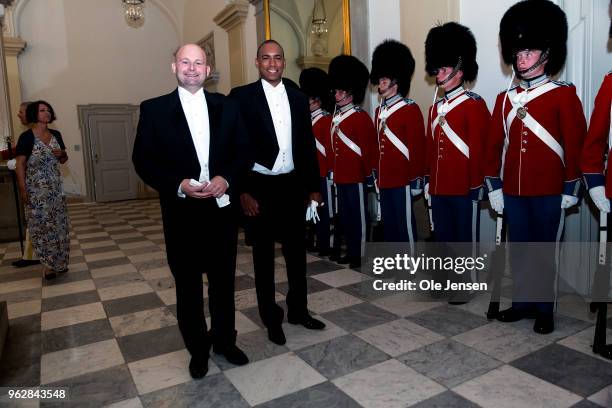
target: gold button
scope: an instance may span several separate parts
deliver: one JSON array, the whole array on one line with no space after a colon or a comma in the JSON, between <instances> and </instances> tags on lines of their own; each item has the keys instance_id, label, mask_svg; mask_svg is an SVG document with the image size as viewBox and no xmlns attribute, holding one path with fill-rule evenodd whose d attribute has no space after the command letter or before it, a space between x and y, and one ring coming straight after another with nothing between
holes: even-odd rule
<instances>
[{"instance_id":1,"label":"gold button","mask_svg":"<svg viewBox=\"0 0 612 408\"><path fill-rule=\"evenodd\" d=\"M442 159L443 157L444 156L440 155L439 154L438 159Z\"/></svg>"},{"instance_id":2,"label":"gold button","mask_svg":"<svg viewBox=\"0 0 612 408\"><path fill-rule=\"evenodd\" d=\"M525 140L521 141L525 144L527 143L527 140Z\"/></svg>"},{"instance_id":3,"label":"gold button","mask_svg":"<svg viewBox=\"0 0 612 408\"><path fill-rule=\"evenodd\" d=\"M528 133L527 131L523 131L522 134L526 136Z\"/></svg>"},{"instance_id":4,"label":"gold button","mask_svg":"<svg viewBox=\"0 0 612 408\"><path fill-rule=\"evenodd\" d=\"M526 148L522 148L521 151L521 152L525 153L523 152L526 152Z\"/></svg>"}]
</instances>

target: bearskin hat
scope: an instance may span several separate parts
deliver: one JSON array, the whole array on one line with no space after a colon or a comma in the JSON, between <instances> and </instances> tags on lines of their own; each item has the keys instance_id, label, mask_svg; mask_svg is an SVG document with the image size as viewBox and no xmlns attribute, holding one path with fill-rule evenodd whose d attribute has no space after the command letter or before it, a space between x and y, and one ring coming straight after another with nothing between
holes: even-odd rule
<instances>
[{"instance_id":1,"label":"bearskin hat","mask_svg":"<svg viewBox=\"0 0 612 408\"><path fill-rule=\"evenodd\" d=\"M332 89L338 89L350 92L353 96L353 103L360 104L364 99L369 77L369 73L367 68L360 60L353 56L349 55L339 55L331 60L328 71L330 79L330 85Z\"/></svg>"},{"instance_id":2,"label":"bearskin hat","mask_svg":"<svg viewBox=\"0 0 612 408\"><path fill-rule=\"evenodd\" d=\"M370 82L374 85L378 84L379 78L388 78L396 81L398 88L398 93L404 97L409 93L410 84L415 68L415 61L409 48L400 42L389 39L378 45L374 51L372 58L372 69L370 75Z\"/></svg>"},{"instance_id":3,"label":"bearskin hat","mask_svg":"<svg viewBox=\"0 0 612 408\"><path fill-rule=\"evenodd\" d=\"M507 65L515 64L515 56L517 52L527 49L536 49L549 52L548 61L545 67L545 73L549 75L555 75L561 70L566 60L567 48L568 26L566 16L560 7L548 0L523 0L509 8L501 19L499 33L503 59Z\"/></svg>"},{"instance_id":4,"label":"bearskin hat","mask_svg":"<svg viewBox=\"0 0 612 408\"><path fill-rule=\"evenodd\" d=\"M329 77L327 73L319 68L314 67L310 68L307 68L302 71L299 78L300 87L303 93L312 98L318 98L321 102L322 107L327 110L330 102L330 92Z\"/></svg>"},{"instance_id":5,"label":"bearskin hat","mask_svg":"<svg viewBox=\"0 0 612 408\"><path fill-rule=\"evenodd\" d=\"M476 60L477 48L476 41L470 29L462 25L455 22L451 22L434 27L429 31L425 43L426 69L427 73L432 76L436 74L436 70L442 67L456 67L461 57L462 63L460 69L463 73L463 80L469 82L476 80L478 69L478 65Z\"/></svg>"}]
</instances>

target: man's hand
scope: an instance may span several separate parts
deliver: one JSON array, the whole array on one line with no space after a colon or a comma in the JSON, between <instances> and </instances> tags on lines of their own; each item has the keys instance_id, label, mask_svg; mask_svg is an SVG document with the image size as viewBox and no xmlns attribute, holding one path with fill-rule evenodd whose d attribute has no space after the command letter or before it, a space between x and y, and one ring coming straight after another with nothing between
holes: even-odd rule
<instances>
[{"instance_id":1,"label":"man's hand","mask_svg":"<svg viewBox=\"0 0 612 408\"><path fill-rule=\"evenodd\" d=\"M213 197L218 198L224 195L228 187L227 181L221 176L215 176L206 186L202 191L205 195L205 197Z\"/></svg>"},{"instance_id":2,"label":"man's hand","mask_svg":"<svg viewBox=\"0 0 612 408\"><path fill-rule=\"evenodd\" d=\"M193 198L206 198L212 195L209 193L204 193L203 191L208 185L208 183L203 183L198 186L194 186L190 184L190 179L184 179L181 183L180 187L182 192L186 195Z\"/></svg>"},{"instance_id":3,"label":"man's hand","mask_svg":"<svg viewBox=\"0 0 612 408\"><path fill-rule=\"evenodd\" d=\"M246 215L251 217L259 215L259 206L257 201L248 193L242 193L240 196L240 200L243 211Z\"/></svg>"},{"instance_id":4,"label":"man's hand","mask_svg":"<svg viewBox=\"0 0 612 408\"><path fill-rule=\"evenodd\" d=\"M309 198L309 203L314 200L315 201L320 205L324 202L323 201L321 193L317 192L312 192L314 193L310 193Z\"/></svg>"}]
</instances>

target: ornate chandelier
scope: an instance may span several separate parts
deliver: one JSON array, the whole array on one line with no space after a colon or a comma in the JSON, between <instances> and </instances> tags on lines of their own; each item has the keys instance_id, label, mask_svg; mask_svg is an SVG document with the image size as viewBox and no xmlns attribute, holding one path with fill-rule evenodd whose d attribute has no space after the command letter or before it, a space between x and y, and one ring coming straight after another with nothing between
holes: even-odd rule
<instances>
[{"instance_id":1,"label":"ornate chandelier","mask_svg":"<svg viewBox=\"0 0 612 408\"><path fill-rule=\"evenodd\" d=\"M141 27L144 23L144 0L122 0L124 11L126 21L129 26L135 28Z\"/></svg>"}]
</instances>

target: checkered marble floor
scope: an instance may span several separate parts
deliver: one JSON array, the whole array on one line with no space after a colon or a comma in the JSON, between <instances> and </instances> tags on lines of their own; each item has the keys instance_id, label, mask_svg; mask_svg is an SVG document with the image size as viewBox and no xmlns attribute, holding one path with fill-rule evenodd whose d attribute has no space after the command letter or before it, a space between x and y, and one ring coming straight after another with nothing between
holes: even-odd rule
<instances>
[{"instance_id":1,"label":"checkered marble floor","mask_svg":"<svg viewBox=\"0 0 612 408\"><path fill-rule=\"evenodd\" d=\"M186 368L189 360L177 326L174 282L165 260L164 241L158 202L150 200L70 206L71 234L71 262L69 272L48 283L41 279L39 266L15 269L9 264L20 256L18 243L0 244L0 300L7 300L11 328L0 366L0 386L28 386L43 385L68 387L72 401L61 406L168 407L194 406L215 407L477 407L581 407L612 406L612 363L592 355L589 347L593 334L593 320L584 303L563 302L556 318L557 331L548 336L533 334L530 320L508 325L489 321L484 317L488 299L482 296L463 306L451 306L414 295L373 291L369 276L309 254L308 259L309 309L328 324L325 331L311 331L284 323L288 343L281 347L268 341L257 312L250 248L239 245L236 278L236 319L239 346L246 352L252 363L238 368L213 355L206 378L193 382ZM277 296L282 305L287 286L281 251L277 252Z\"/></svg>"}]
</instances>

